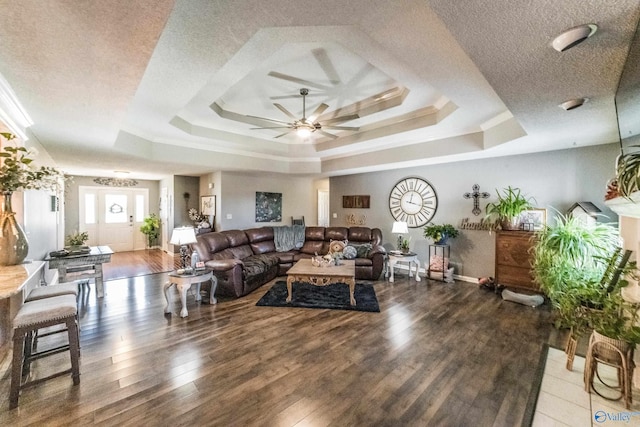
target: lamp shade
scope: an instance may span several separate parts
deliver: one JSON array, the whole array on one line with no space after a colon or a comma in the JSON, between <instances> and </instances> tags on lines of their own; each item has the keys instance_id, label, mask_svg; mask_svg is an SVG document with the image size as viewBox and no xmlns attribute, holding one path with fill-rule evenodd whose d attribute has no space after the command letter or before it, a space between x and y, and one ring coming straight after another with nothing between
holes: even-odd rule
<instances>
[{"instance_id":1,"label":"lamp shade","mask_svg":"<svg viewBox=\"0 0 640 427\"><path fill-rule=\"evenodd\" d=\"M196 236L193 227L178 227L173 230L171 239L169 244L178 245L185 245L197 242Z\"/></svg>"},{"instance_id":2,"label":"lamp shade","mask_svg":"<svg viewBox=\"0 0 640 427\"><path fill-rule=\"evenodd\" d=\"M408 226L406 222L405 222L398 221L393 223L392 232L393 233L403 234L408 233Z\"/></svg>"}]
</instances>

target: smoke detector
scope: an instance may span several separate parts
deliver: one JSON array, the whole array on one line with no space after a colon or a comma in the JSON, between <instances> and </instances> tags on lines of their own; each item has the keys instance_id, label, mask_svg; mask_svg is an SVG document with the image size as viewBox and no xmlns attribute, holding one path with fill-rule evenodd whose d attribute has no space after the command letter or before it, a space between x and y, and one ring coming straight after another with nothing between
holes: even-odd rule
<instances>
[{"instance_id":1,"label":"smoke detector","mask_svg":"<svg viewBox=\"0 0 640 427\"><path fill-rule=\"evenodd\" d=\"M553 48L559 52L563 52L579 44L594 34L598 28L596 24L586 24L574 27L567 30L555 38L552 43Z\"/></svg>"},{"instance_id":2,"label":"smoke detector","mask_svg":"<svg viewBox=\"0 0 640 427\"><path fill-rule=\"evenodd\" d=\"M563 108L564 110L568 111L572 110L581 106L585 103L589 101L589 98L577 98L569 100L568 100L560 104L559 107Z\"/></svg>"}]
</instances>

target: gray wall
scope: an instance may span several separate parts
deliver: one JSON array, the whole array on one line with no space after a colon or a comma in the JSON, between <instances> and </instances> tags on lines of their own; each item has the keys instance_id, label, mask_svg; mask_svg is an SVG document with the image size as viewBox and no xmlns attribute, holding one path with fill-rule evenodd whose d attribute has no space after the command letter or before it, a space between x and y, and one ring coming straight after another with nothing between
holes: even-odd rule
<instances>
[{"instance_id":1,"label":"gray wall","mask_svg":"<svg viewBox=\"0 0 640 427\"><path fill-rule=\"evenodd\" d=\"M392 188L400 179L410 176L419 176L430 182L437 192L439 205L432 222L437 224L450 223L458 227L464 218L477 222L485 215L475 216L471 213L473 205L471 200L463 198L463 193L472 191L472 185L478 184L481 191L492 193L490 198L481 200L480 206L483 211L487 203L496 200L496 189L500 190L509 185L521 188L524 193L535 198L537 207L547 208L548 221L552 220L554 213L551 208L564 212L576 201L592 201L615 222L618 217L605 207L603 202L607 181L614 176L614 161L619 152L616 143L597 146L534 154L503 157L336 177L330 179L332 226L346 226L346 215L366 216L366 226L381 228L386 248L394 248L397 237L390 232L394 220L388 208L388 197ZM486 231L462 230L460 236L450 241L451 249L451 261L462 263L462 270L456 273L470 277L494 276L495 236ZM418 253L422 267L428 258L428 245L432 242L422 236L422 228L410 229L411 249ZM367 195L371 196L371 209L342 209L342 195Z\"/></svg>"},{"instance_id":2,"label":"gray wall","mask_svg":"<svg viewBox=\"0 0 640 427\"><path fill-rule=\"evenodd\" d=\"M295 177L280 175L261 176L232 172L222 172L217 207L218 217L216 221L217 230L241 229L266 226L290 225L292 216L296 217L305 216L306 225L313 225L317 223L317 193L315 180L307 177ZM282 222L264 222L256 223L255 218L255 210L256 192L267 192L282 193ZM227 215L231 215L231 219L228 219Z\"/></svg>"}]
</instances>

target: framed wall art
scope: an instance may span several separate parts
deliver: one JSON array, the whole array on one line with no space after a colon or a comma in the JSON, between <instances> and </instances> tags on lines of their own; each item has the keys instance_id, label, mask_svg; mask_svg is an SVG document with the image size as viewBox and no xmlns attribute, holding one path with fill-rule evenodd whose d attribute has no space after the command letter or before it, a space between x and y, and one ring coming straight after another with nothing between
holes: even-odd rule
<instances>
[{"instance_id":1,"label":"framed wall art","mask_svg":"<svg viewBox=\"0 0 640 427\"><path fill-rule=\"evenodd\" d=\"M347 195L343 197L343 208L359 208L370 209L370 195Z\"/></svg>"},{"instance_id":2,"label":"framed wall art","mask_svg":"<svg viewBox=\"0 0 640 427\"><path fill-rule=\"evenodd\" d=\"M533 208L533 209L524 211L520 216L521 223L524 230L529 231L534 231L541 230L546 224L546 209L542 208Z\"/></svg>"},{"instance_id":3,"label":"framed wall art","mask_svg":"<svg viewBox=\"0 0 640 427\"><path fill-rule=\"evenodd\" d=\"M201 214L206 216L215 215L216 207L216 196L212 195L206 196L201 196Z\"/></svg>"},{"instance_id":4,"label":"framed wall art","mask_svg":"<svg viewBox=\"0 0 640 427\"><path fill-rule=\"evenodd\" d=\"M256 203L255 207L256 211L255 218L256 222L282 222L282 193L256 192Z\"/></svg>"}]
</instances>

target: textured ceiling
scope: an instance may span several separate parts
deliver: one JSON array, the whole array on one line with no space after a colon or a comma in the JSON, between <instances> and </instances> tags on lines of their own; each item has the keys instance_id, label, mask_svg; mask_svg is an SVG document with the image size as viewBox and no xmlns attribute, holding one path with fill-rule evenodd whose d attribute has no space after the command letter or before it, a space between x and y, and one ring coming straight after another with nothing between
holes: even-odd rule
<instances>
[{"instance_id":1,"label":"textured ceiling","mask_svg":"<svg viewBox=\"0 0 640 427\"><path fill-rule=\"evenodd\" d=\"M131 170L131 177L156 179L167 174L203 174L222 169L324 176L606 143L618 140L614 95L640 13L638 0L620 0L613 2L575 0L449 1L328 0L140 1L3 0L0 21L0 71L35 122L28 132L47 149L58 165L69 173L112 176L114 170ZM322 124L337 116L357 114L353 119L332 124L359 130L325 130L338 138L315 132L306 140L285 129L251 129L276 126L304 115L299 90L308 87L307 116L323 102L327 107L317 120ZM560 54L549 45L562 30L584 23L597 23L599 31L584 43ZM567 112L557 105L576 96L591 98L582 108Z\"/></svg>"}]
</instances>

